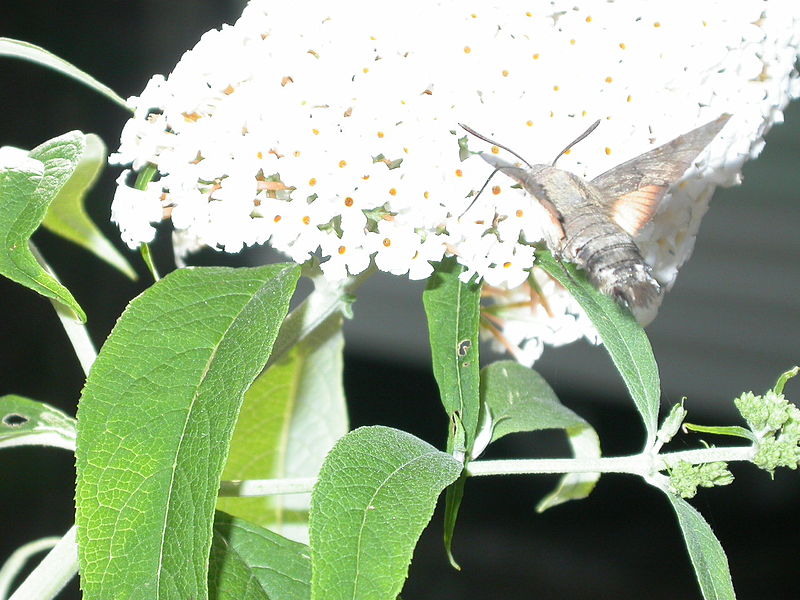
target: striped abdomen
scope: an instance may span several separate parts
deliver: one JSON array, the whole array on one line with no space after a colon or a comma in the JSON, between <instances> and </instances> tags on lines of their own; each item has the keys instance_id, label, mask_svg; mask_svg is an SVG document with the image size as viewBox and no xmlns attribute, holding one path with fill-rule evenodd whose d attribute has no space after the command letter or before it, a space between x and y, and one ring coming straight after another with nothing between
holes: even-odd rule
<instances>
[{"instance_id":1,"label":"striped abdomen","mask_svg":"<svg viewBox=\"0 0 800 600\"><path fill-rule=\"evenodd\" d=\"M630 308L647 307L661 295L661 287L652 275L650 266L645 262L638 248L629 235L616 224L594 208L591 202L573 209L565 220L564 232L566 236L556 253L585 270L589 279L599 291L613 297Z\"/></svg>"}]
</instances>

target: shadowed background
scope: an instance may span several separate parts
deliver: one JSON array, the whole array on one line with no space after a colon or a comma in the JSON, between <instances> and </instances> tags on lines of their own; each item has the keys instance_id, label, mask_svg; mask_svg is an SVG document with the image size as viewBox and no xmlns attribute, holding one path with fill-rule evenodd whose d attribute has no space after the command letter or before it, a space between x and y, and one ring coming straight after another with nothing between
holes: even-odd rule
<instances>
[{"instance_id":1,"label":"shadowed background","mask_svg":"<svg viewBox=\"0 0 800 600\"><path fill-rule=\"evenodd\" d=\"M774 127L761 158L744 168L744 186L718 191L702 226L696 249L648 330L661 371L665 403L672 404L686 395L691 421L713 424L737 423L731 399L746 389L760 393L772 386L779 373L800 361L795 343L800 335L800 212L797 205L800 168L800 104L788 109L785 124ZM532 507L556 482L550 477L483 478L470 481L456 532L455 552L463 571L450 569L441 548L439 512L419 543L404 595L408 599L629 598L675 599L700 597L671 510L659 493L629 476L605 476L589 499L536 515ZM79 6L46 0L7 7L0 25L0 35L36 43L82 68L124 96L138 94L153 73L167 73L206 30L237 19L241 2L83 2ZM442 448L446 424L430 369L420 283L380 274L363 286L355 307L355 320L346 325L348 350L345 375L352 425L381 424L404 429ZM774 480L750 467L738 466L732 487L701 492L693 503L707 517L727 551L740 598L790 598L798 537L797 501L800 491L797 473L780 471ZM0 394L15 393L50 403L73 415L84 379L49 302L3 279L0 292ZM113 151L128 114L95 93L50 71L16 60L0 59L0 144L28 148L73 129L97 133ZM0 453L0 563L19 545L42 536L61 534L72 524L73 460L70 454L54 449L12 449ZM620 379L603 349L580 343L547 352L536 366L564 401L598 429L606 455L637 452L643 440L641 427ZM90 316L89 328L98 348L128 301L149 281L137 255L129 255L143 279L133 283L77 248L41 231L33 239ZM487 457L562 456L568 451L559 434L513 435L492 446ZM118 233L108 220L117 168L109 169L87 201L94 219L119 248ZM206 251L196 257L195 264L250 264L264 260L259 248L231 256ZM162 271L171 263L167 234L154 247ZM798 398L797 383L788 383L788 396ZM62 597L79 597L75 584Z\"/></svg>"}]
</instances>

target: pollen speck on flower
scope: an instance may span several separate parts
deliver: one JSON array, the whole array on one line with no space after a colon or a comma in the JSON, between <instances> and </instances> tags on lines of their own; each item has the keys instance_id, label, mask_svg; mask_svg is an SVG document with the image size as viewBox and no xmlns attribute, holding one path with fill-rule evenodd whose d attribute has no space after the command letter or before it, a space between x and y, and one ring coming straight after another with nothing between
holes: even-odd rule
<instances>
[{"instance_id":1,"label":"pollen speck on flower","mask_svg":"<svg viewBox=\"0 0 800 600\"><path fill-rule=\"evenodd\" d=\"M570 45L574 45L576 44L576 40L574 39L570 39Z\"/></svg>"},{"instance_id":2,"label":"pollen speck on flower","mask_svg":"<svg viewBox=\"0 0 800 600\"><path fill-rule=\"evenodd\" d=\"M527 120L526 122L526 126L531 127L534 125L533 121L531 120Z\"/></svg>"},{"instance_id":3,"label":"pollen speck on flower","mask_svg":"<svg viewBox=\"0 0 800 600\"><path fill-rule=\"evenodd\" d=\"M351 197L346 197L344 201L345 206L349 207L353 206L354 202L353 198Z\"/></svg>"},{"instance_id":4,"label":"pollen speck on flower","mask_svg":"<svg viewBox=\"0 0 800 600\"><path fill-rule=\"evenodd\" d=\"M229 84L223 91L223 94L228 95L234 94L235 88Z\"/></svg>"},{"instance_id":5,"label":"pollen speck on flower","mask_svg":"<svg viewBox=\"0 0 800 600\"><path fill-rule=\"evenodd\" d=\"M456 177L462 177L463 175L463 171L460 169L456 169L455 172Z\"/></svg>"},{"instance_id":6,"label":"pollen speck on flower","mask_svg":"<svg viewBox=\"0 0 800 600\"><path fill-rule=\"evenodd\" d=\"M344 160L340 160L338 164L339 168L344 168L347 164L348 163Z\"/></svg>"},{"instance_id":7,"label":"pollen speck on flower","mask_svg":"<svg viewBox=\"0 0 800 600\"><path fill-rule=\"evenodd\" d=\"M305 225L309 225L311 222L311 218L308 216L304 216L302 219L302 223Z\"/></svg>"},{"instance_id":8,"label":"pollen speck on flower","mask_svg":"<svg viewBox=\"0 0 800 600\"><path fill-rule=\"evenodd\" d=\"M314 129L313 127L312 132L314 135L319 135L319 130L315 128Z\"/></svg>"},{"instance_id":9,"label":"pollen speck on flower","mask_svg":"<svg viewBox=\"0 0 800 600\"><path fill-rule=\"evenodd\" d=\"M503 263L503 267L507 269L508 267L509 269L512 265L512 263L508 261L507 261Z\"/></svg>"},{"instance_id":10,"label":"pollen speck on flower","mask_svg":"<svg viewBox=\"0 0 800 600\"><path fill-rule=\"evenodd\" d=\"M585 19L586 22L589 23L592 21L592 17L591 16L587 16Z\"/></svg>"},{"instance_id":11,"label":"pollen speck on flower","mask_svg":"<svg viewBox=\"0 0 800 600\"><path fill-rule=\"evenodd\" d=\"M499 147L493 145L492 147L491 145L490 152L493 154L499 154L500 150Z\"/></svg>"},{"instance_id":12,"label":"pollen speck on flower","mask_svg":"<svg viewBox=\"0 0 800 600\"><path fill-rule=\"evenodd\" d=\"M492 194L495 195L499 195L501 192L501 187L499 186L493 186L492 189Z\"/></svg>"},{"instance_id":13,"label":"pollen speck on flower","mask_svg":"<svg viewBox=\"0 0 800 600\"><path fill-rule=\"evenodd\" d=\"M612 83L613 79L611 76L607 76L605 79L605 82L608 83Z\"/></svg>"},{"instance_id":14,"label":"pollen speck on flower","mask_svg":"<svg viewBox=\"0 0 800 600\"><path fill-rule=\"evenodd\" d=\"M532 17L533 15L533 13L529 11L524 14L528 17Z\"/></svg>"},{"instance_id":15,"label":"pollen speck on flower","mask_svg":"<svg viewBox=\"0 0 800 600\"><path fill-rule=\"evenodd\" d=\"M659 28L661 27L661 23L659 22L654 22L653 25L654 28Z\"/></svg>"},{"instance_id":16,"label":"pollen speck on flower","mask_svg":"<svg viewBox=\"0 0 800 600\"><path fill-rule=\"evenodd\" d=\"M471 48L469 46L465 46L463 49L464 53L467 54L471 53Z\"/></svg>"},{"instance_id":17,"label":"pollen speck on flower","mask_svg":"<svg viewBox=\"0 0 800 600\"><path fill-rule=\"evenodd\" d=\"M507 70L503 70L501 73L503 77L508 77L509 73L509 71Z\"/></svg>"},{"instance_id":18,"label":"pollen speck on flower","mask_svg":"<svg viewBox=\"0 0 800 600\"><path fill-rule=\"evenodd\" d=\"M632 96L630 95L628 95L626 99L626 101L630 103L631 101L632 103Z\"/></svg>"},{"instance_id":19,"label":"pollen speck on flower","mask_svg":"<svg viewBox=\"0 0 800 600\"><path fill-rule=\"evenodd\" d=\"M311 186L315 186L317 183L317 179L312 177L313 178L309 179L308 184Z\"/></svg>"},{"instance_id":20,"label":"pollen speck on flower","mask_svg":"<svg viewBox=\"0 0 800 600\"><path fill-rule=\"evenodd\" d=\"M339 246L337 252L339 253L337 254L343 255L345 254L347 250L345 246Z\"/></svg>"},{"instance_id":21,"label":"pollen speck on flower","mask_svg":"<svg viewBox=\"0 0 800 600\"><path fill-rule=\"evenodd\" d=\"M369 72L369 68L368 67L364 67L362 70L363 73L365 74Z\"/></svg>"},{"instance_id":22,"label":"pollen speck on flower","mask_svg":"<svg viewBox=\"0 0 800 600\"><path fill-rule=\"evenodd\" d=\"M561 86L555 85L553 87L554 92L555 91L559 91L560 87Z\"/></svg>"},{"instance_id":23,"label":"pollen speck on flower","mask_svg":"<svg viewBox=\"0 0 800 600\"><path fill-rule=\"evenodd\" d=\"M471 18L475 19L476 17L477 19L477 14L473 13L471 14Z\"/></svg>"},{"instance_id":24,"label":"pollen speck on flower","mask_svg":"<svg viewBox=\"0 0 800 600\"><path fill-rule=\"evenodd\" d=\"M626 44L622 42L619 43L619 48L623 50L627 49L626 48Z\"/></svg>"},{"instance_id":25,"label":"pollen speck on flower","mask_svg":"<svg viewBox=\"0 0 800 600\"><path fill-rule=\"evenodd\" d=\"M294 79L290 76L283 76L281 80L281 87L285 87L288 83L293 83Z\"/></svg>"},{"instance_id":26,"label":"pollen speck on flower","mask_svg":"<svg viewBox=\"0 0 800 600\"><path fill-rule=\"evenodd\" d=\"M388 248L389 247L393 244L389 238L384 238L382 242L383 246Z\"/></svg>"},{"instance_id":27,"label":"pollen speck on flower","mask_svg":"<svg viewBox=\"0 0 800 600\"><path fill-rule=\"evenodd\" d=\"M532 57L534 60L538 60L540 57L540 53L534 53L532 56Z\"/></svg>"},{"instance_id":28,"label":"pollen speck on flower","mask_svg":"<svg viewBox=\"0 0 800 600\"><path fill-rule=\"evenodd\" d=\"M273 219L274 223L277 223L282 219L281 215L275 215Z\"/></svg>"},{"instance_id":29,"label":"pollen speck on flower","mask_svg":"<svg viewBox=\"0 0 800 600\"><path fill-rule=\"evenodd\" d=\"M260 151L258 151L256 155L259 160L263 159L263 153Z\"/></svg>"},{"instance_id":30,"label":"pollen speck on flower","mask_svg":"<svg viewBox=\"0 0 800 600\"><path fill-rule=\"evenodd\" d=\"M301 151L297 150L293 152L293 156L296 157L296 158L301 156Z\"/></svg>"},{"instance_id":31,"label":"pollen speck on flower","mask_svg":"<svg viewBox=\"0 0 800 600\"><path fill-rule=\"evenodd\" d=\"M515 212L515 216L518 218L522 218L524 215L524 211L521 209L517 209Z\"/></svg>"},{"instance_id":32,"label":"pollen speck on flower","mask_svg":"<svg viewBox=\"0 0 800 600\"><path fill-rule=\"evenodd\" d=\"M607 147L605 147L604 151L606 155L610 155L612 152L611 148Z\"/></svg>"},{"instance_id":33,"label":"pollen speck on flower","mask_svg":"<svg viewBox=\"0 0 800 600\"><path fill-rule=\"evenodd\" d=\"M394 188L390 188L389 190L389 194L392 196L396 196L397 194L397 190Z\"/></svg>"}]
</instances>

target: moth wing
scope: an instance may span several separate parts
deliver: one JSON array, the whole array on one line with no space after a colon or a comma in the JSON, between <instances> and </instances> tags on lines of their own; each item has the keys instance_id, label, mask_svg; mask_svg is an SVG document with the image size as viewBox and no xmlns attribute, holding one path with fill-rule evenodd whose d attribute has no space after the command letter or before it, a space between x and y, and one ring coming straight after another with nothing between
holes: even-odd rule
<instances>
[{"instance_id":1,"label":"moth wing","mask_svg":"<svg viewBox=\"0 0 800 600\"><path fill-rule=\"evenodd\" d=\"M724 114L717 119L676 138L667 143L617 166L593 179L591 183L600 190L609 215L617 224L631 236L635 236L651 219L668 189L689 167L703 149L713 140L732 115Z\"/></svg>"},{"instance_id":2,"label":"moth wing","mask_svg":"<svg viewBox=\"0 0 800 600\"><path fill-rule=\"evenodd\" d=\"M497 170L503 173L519 183L530 195L534 197L547 212L553 227L553 239L564 239L566 235L563 228L563 219L561 214L554 204L550 201L541 184L536 181L527 170L506 161L498 157L481 153L480 156Z\"/></svg>"}]
</instances>

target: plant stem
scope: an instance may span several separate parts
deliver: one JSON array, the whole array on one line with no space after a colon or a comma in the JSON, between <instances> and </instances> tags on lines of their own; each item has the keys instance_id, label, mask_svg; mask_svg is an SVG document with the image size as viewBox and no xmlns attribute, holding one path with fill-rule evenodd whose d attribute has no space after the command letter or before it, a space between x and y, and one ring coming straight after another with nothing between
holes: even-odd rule
<instances>
[{"instance_id":1,"label":"plant stem","mask_svg":"<svg viewBox=\"0 0 800 600\"><path fill-rule=\"evenodd\" d=\"M56 597L61 590L75 575L78 571L78 558L76 538L76 529L74 525L67 532L14 592L9 600L48 600Z\"/></svg>"},{"instance_id":2,"label":"plant stem","mask_svg":"<svg viewBox=\"0 0 800 600\"><path fill-rule=\"evenodd\" d=\"M709 448L653 455L647 452L628 456L617 457L558 459L531 459L487 460L471 462L466 467L467 474L472 476L527 474L599 473L623 473L646 476L673 466L680 461L696 464L715 462L750 461L755 453L755 448L751 446L741 447Z\"/></svg>"},{"instance_id":3,"label":"plant stem","mask_svg":"<svg viewBox=\"0 0 800 600\"><path fill-rule=\"evenodd\" d=\"M51 299L55 311L72 345L84 373L87 377L92 365L97 356L97 352L87 330L86 326L74 317L71 310L58 301ZM33 243L29 241L29 246L32 253L41 266L57 281L59 281L57 276Z\"/></svg>"},{"instance_id":4,"label":"plant stem","mask_svg":"<svg viewBox=\"0 0 800 600\"><path fill-rule=\"evenodd\" d=\"M708 448L668 453L654 456L647 452L629 456L592 458L481 460L467 464L466 473L470 476L581 473L621 473L638 475L646 478L681 461L696 464L715 462L751 461L755 453L755 448L750 446L740 447ZM221 484L220 495L242 497L304 493L311 492L317 478L296 478L235 481L225 481Z\"/></svg>"},{"instance_id":5,"label":"plant stem","mask_svg":"<svg viewBox=\"0 0 800 600\"><path fill-rule=\"evenodd\" d=\"M222 481L220 488L219 495L225 497L250 497L285 494L307 493L311 491L316 482L316 478L288 478L285 479L247 480L239 481Z\"/></svg>"}]
</instances>

